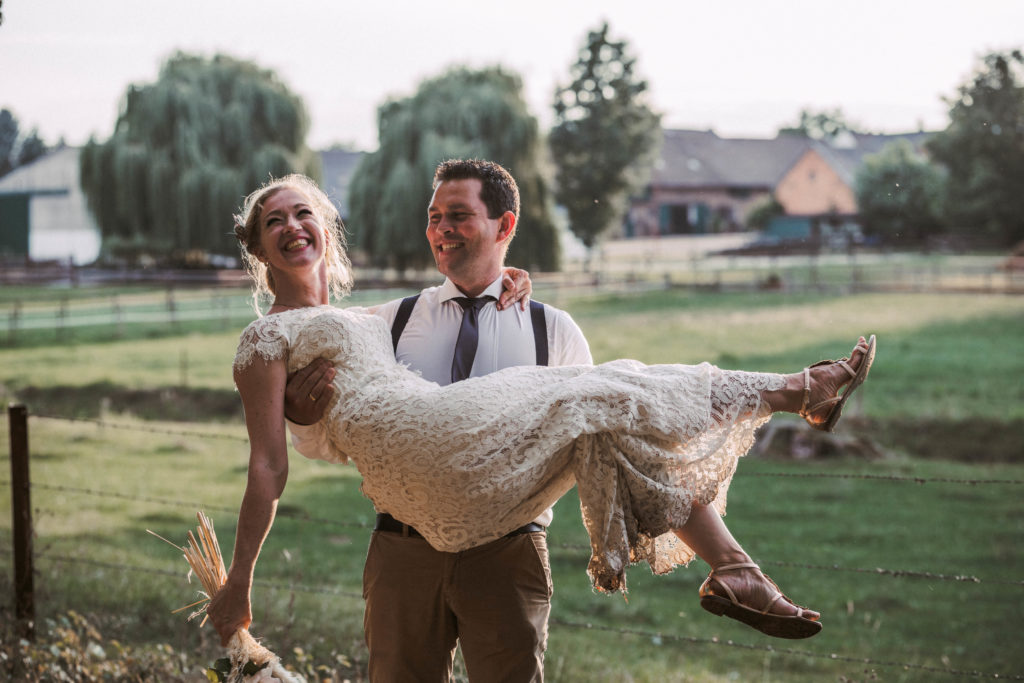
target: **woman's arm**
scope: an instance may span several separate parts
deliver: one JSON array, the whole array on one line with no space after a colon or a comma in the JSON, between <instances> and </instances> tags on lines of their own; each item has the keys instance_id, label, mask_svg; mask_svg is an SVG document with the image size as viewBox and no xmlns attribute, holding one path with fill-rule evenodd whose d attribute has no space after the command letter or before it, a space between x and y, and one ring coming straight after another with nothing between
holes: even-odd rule
<instances>
[{"instance_id":1,"label":"woman's arm","mask_svg":"<svg viewBox=\"0 0 1024 683\"><path fill-rule=\"evenodd\" d=\"M224 644L239 629L247 628L252 621L250 596L254 569L261 547L271 528L279 499L285 487L288 471L287 448L284 418L284 392L287 376L284 359L267 361L258 356L248 365L235 371L235 381L242 399L250 442L250 457L246 487L239 514L233 557L225 584L210 602L207 611Z\"/></svg>"}]
</instances>

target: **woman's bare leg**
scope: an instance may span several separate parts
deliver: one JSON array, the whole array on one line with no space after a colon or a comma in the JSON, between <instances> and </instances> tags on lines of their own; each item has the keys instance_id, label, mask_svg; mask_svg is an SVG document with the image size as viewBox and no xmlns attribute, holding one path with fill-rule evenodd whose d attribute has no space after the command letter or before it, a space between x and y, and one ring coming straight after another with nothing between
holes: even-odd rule
<instances>
[{"instance_id":1,"label":"woman's bare leg","mask_svg":"<svg viewBox=\"0 0 1024 683\"><path fill-rule=\"evenodd\" d=\"M753 561L732 535L719 514L712 507L695 503L692 507L688 521L680 528L672 531L703 560L713 568ZM759 610L770 601L777 591L757 568L743 568L715 575L714 581L727 583L742 604ZM778 600L770 610L770 614L797 615L797 607L785 600ZM816 620L820 615L812 610L804 609L802 614L809 619Z\"/></svg>"},{"instance_id":2,"label":"woman's bare leg","mask_svg":"<svg viewBox=\"0 0 1024 683\"><path fill-rule=\"evenodd\" d=\"M729 565L753 564L750 557L731 533L718 513L709 506L694 504L687 522L680 528L672 531L713 569ZM757 567L733 569L714 576L713 581L729 585L739 601L748 607L759 609L774 597L777 591ZM827 364L810 368L811 396L808 403L814 405L837 394L850 380L850 374L838 364ZM781 389L762 392L762 398L774 412L799 412L804 404L804 376L802 372L785 375L785 384ZM866 340L861 336L850 357L849 365L856 371L865 358ZM800 609L786 600L777 600L769 611L774 614L797 615ZM805 608L801 614L810 619L815 620L821 615Z\"/></svg>"}]
</instances>

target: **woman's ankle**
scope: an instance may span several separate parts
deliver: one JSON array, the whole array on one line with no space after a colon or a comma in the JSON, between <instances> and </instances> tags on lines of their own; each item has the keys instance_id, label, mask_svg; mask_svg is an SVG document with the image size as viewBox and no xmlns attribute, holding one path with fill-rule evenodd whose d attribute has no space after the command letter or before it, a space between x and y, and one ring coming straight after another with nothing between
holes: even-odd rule
<instances>
[{"instance_id":1,"label":"woman's ankle","mask_svg":"<svg viewBox=\"0 0 1024 683\"><path fill-rule=\"evenodd\" d=\"M783 388L776 390L767 390L762 393L762 397L773 412L790 412L794 413L800 410L803 404L804 384L803 372L784 375L786 381Z\"/></svg>"}]
</instances>

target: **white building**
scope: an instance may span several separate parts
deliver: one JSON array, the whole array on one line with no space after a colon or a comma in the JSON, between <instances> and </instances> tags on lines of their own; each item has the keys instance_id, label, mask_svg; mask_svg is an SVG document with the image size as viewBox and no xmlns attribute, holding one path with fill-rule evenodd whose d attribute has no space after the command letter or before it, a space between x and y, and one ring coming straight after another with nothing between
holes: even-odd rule
<instances>
[{"instance_id":1,"label":"white building","mask_svg":"<svg viewBox=\"0 0 1024 683\"><path fill-rule=\"evenodd\" d=\"M100 231L87 207L79 179L79 147L62 147L0 178L0 257L26 258L34 262L54 260L82 265L94 262L100 253L101 240Z\"/></svg>"}]
</instances>

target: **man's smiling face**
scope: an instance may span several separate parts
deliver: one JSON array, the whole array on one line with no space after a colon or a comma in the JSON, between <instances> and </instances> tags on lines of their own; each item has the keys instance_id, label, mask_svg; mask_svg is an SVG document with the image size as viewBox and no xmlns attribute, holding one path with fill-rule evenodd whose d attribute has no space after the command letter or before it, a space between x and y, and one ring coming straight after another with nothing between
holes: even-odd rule
<instances>
[{"instance_id":1,"label":"man's smiling face","mask_svg":"<svg viewBox=\"0 0 1024 683\"><path fill-rule=\"evenodd\" d=\"M436 187L428 209L428 223L426 234L439 271L450 279L465 293L475 297L474 289L481 290L496 278L503 263L506 244L512 228L505 217L489 218L487 208L480 196L482 185L480 180L473 178L443 181Z\"/></svg>"}]
</instances>

